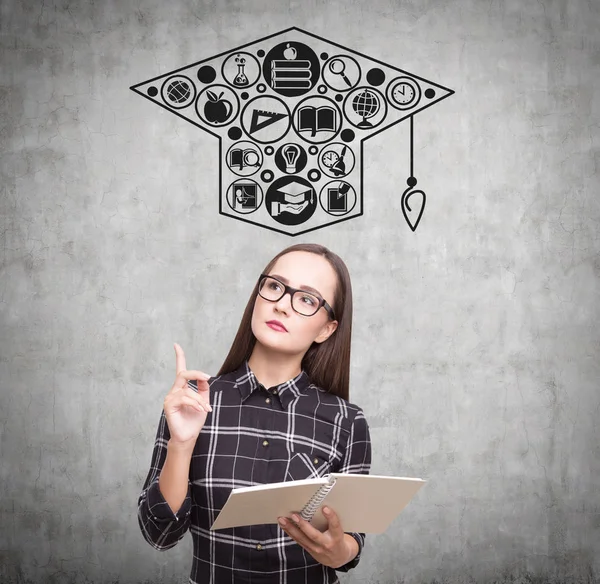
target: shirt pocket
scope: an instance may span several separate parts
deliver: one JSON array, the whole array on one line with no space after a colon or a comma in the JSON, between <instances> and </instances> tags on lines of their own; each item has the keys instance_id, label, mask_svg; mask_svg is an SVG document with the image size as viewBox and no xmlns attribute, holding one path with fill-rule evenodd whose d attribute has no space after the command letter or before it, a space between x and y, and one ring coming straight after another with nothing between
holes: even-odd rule
<instances>
[{"instance_id":1,"label":"shirt pocket","mask_svg":"<svg viewBox=\"0 0 600 584\"><path fill-rule=\"evenodd\" d=\"M302 452L294 454L289 460L285 479L286 481L301 480L313 478L321 478L327 476L330 471L330 465L328 459L319 454Z\"/></svg>"}]
</instances>

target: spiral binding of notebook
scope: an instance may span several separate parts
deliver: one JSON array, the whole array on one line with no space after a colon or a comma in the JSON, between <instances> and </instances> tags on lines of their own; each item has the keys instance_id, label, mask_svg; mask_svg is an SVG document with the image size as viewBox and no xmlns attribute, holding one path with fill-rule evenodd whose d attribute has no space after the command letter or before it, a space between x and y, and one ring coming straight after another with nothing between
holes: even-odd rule
<instances>
[{"instance_id":1,"label":"spiral binding of notebook","mask_svg":"<svg viewBox=\"0 0 600 584\"><path fill-rule=\"evenodd\" d=\"M307 521L311 520L325 498L334 485L336 481L335 477L330 477L329 482L321 486L319 489L311 498L303 508L300 514L303 519Z\"/></svg>"}]
</instances>

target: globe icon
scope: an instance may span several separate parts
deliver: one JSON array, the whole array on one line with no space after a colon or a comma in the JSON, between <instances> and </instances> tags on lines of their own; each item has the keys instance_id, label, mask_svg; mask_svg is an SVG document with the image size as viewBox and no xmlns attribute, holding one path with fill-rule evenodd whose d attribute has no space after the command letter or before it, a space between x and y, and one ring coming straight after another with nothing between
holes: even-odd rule
<instances>
[{"instance_id":1,"label":"globe icon","mask_svg":"<svg viewBox=\"0 0 600 584\"><path fill-rule=\"evenodd\" d=\"M189 86L185 81L181 80L176 80L168 86L167 91L167 95L170 100L175 103L180 104L188 100L191 94L191 90Z\"/></svg>"},{"instance_id":2,"label":"globe icon","mask_svg":"<svg viewBox=\"0 0 600 584\"><path fill-rule=\"evenodd\" d=\"M356 114L362 117L364 119L356 126L360 128L371 128L374 126L367 120L376 115L380 108L380 101L377 95L368 89L365 89L355 96L352 101L352 107Z\"/></svg>"}]
</instances>

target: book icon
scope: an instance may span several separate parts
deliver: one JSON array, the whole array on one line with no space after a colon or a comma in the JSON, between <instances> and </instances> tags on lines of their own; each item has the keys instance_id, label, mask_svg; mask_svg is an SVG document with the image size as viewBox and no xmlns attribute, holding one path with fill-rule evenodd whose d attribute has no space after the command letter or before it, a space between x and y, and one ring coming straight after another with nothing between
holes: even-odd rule
<instances>
[{"instance_id":1,"label":"book icon","mask_svg":"<svg viewBox=\"0 0 600 584\"><path fill-rule=\"evenodd\" d=\"M312 78L311 65L310 60L273 60L271 63L271 86L275 89L310 89L312 86L311 76Z\"/></svg>"},{"instance_id":2,"label":"book icon","mask_svg":"<svg viewBox=\"0 0 600 584\"><path fill-rule=\"evenodd\" d=\"M240 171L247 167L256 167L260 166L260 158L258 153L253 148L232 148L229 153L229 158L228 163L230 168L237 167Z\"/></svg>"},{"instance_id":3,"label":"book icon","mask_svg":"<svg viewBox=\"0 0 600 584\"><path fill-rule=\"evenodd\" d=\"M309 105L298 108L298 132L311 131L311 137L315 137L317 132L326 131L337 132L337 112L333 107L325 105L323 106L314 106Z\"/></svg>"}]
</instances>

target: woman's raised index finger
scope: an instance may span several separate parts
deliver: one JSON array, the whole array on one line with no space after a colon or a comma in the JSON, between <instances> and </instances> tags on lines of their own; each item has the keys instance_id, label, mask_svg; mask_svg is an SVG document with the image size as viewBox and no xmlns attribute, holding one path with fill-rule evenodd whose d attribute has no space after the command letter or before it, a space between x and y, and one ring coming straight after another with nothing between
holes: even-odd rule
<instances>
[{"instance_id":1,"label":"woman's raised index finger","mask_svg":"<svg viewBox=\"0 0 600 584\"><path fill-rule=\"evenodd\" d=\"M175 342L174 345L176 356L176 377L181 370L186 370L186 362L184 353L182 348Z\"/></svg>"}]
</instances>

